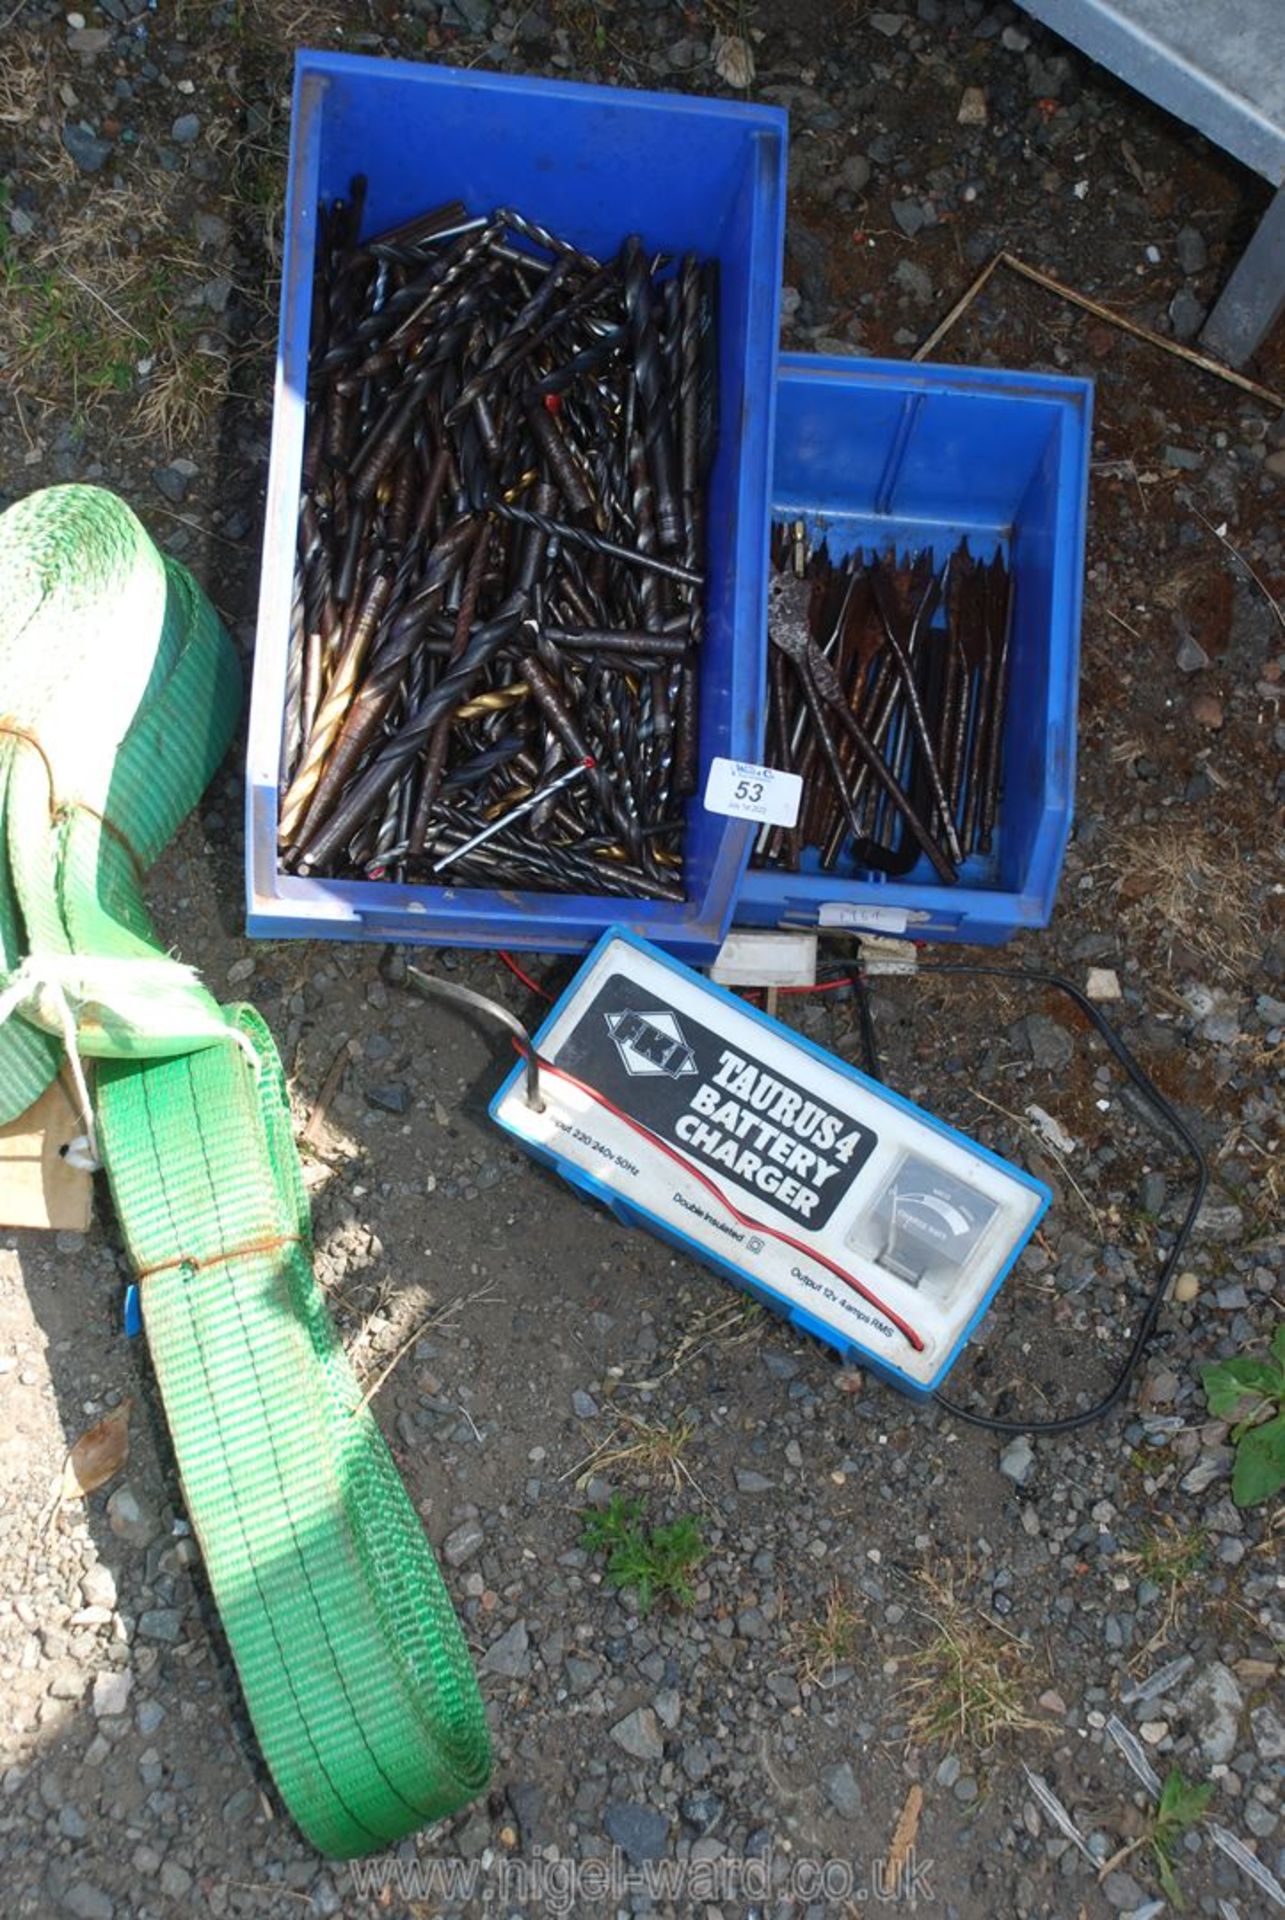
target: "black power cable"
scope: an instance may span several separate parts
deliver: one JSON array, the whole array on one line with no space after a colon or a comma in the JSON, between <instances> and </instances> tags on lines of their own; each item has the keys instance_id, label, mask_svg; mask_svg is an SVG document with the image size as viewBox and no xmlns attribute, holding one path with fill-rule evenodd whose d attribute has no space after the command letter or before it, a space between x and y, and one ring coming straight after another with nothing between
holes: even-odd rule
<instances>
[{"instance_id":1,"label":"black power cable","mask_svg":"<svg viewBox=\"0 0 1285 1920\"><path fill-rule=\"evenodd\" d=\"M540 1087L540 1068L542 1063L527 1029L502 1003L465 986L425 972L409 964L406 970L407 983L426 998L440 998L481 1014L504 1027L524 1061L526 1073L526 1102L536 1112L544 1112L545 1104Z\"/></svg>"},{"instance_id":2,"label":"black power cable","mask_svg":"<svg viewBox=\"0 0 1285 1920\"><path fill-rule=\"evenodd\" d=\"M1153 1334L1169 1284L1203 1203L1209 1176L1206 1158L1194 1135L1096 1005L1081 990L1063 976L1035 969L932 962L916 966L915 973L1006 979L1054 988L1067 995L1092 1023L1144 1101L1164 1125L1177 1137L1194 1165L1196 1179L1183 1221L1149 1295L1125 1360L1108 1391L1090 1407L1072 1415L1042 1420L1017 1419L981 1413L935 1393L934 1400L948 1413L970 1425L1001 1434L1054 1436L1074 1431L1101 1419L1121 1400ZM874 1040L873 1023L863 983L854 987L869 1071L874 1079L882 1079Z\"/></svg>"}]
</instances>

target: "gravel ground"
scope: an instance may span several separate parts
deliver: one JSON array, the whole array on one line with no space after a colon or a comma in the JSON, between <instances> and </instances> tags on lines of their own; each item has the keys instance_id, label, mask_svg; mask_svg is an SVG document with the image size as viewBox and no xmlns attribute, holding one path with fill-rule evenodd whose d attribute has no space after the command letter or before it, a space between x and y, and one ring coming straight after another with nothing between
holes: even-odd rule
<instances>
[{"instance_id":1,"label":"gravel ground","mask_svg":"<svg viewBox=\"0 0 1285 1920\"><path fill-rule=\"evenodd\" d=\"M145 1350L119 1334L123 1262L104 1196L88 1235L0 1235L0 1884L5 1915L592 1913L843 1915L876 1903L875 1862L921 1790L912 1910L967 1919L1160 1912L1147 1795L1106 1729L1116 1715L1160 1770L1213 1784L1207 1820L1175 1840L1176 1871L1194 1910L1251 1920L1273 1899L1211 1842L1212 1819L1281 1878L1278 1514L1232 1504L1228 1424L1206 1417L1199 1364L1265 1346L1279 1318L1278 1078L1285 1028L1279 844L1283 423L1274 408L1125 336L1002 269L946 339L939 358L1089 372L1098 384L1082 689L1079 815L1054 926L1012 957L1117 978L1111 1013L1210 1154L1214 1183L1153 1345L1123 1409L1069 1441L1004 1442L894 1396L562 1189L505 1147L483 1111L502 1063L485 1035L405 993L396 954L240 939L241 784L235 756L151 879L160 929L226 998L253 997L277 1033L302 1123L337 1062L340 1082L310 1171L320 1272L360 1372L373 1377L426 1315L435 1316L374 1400L477 1650L496 1741L492 1794L379 1869L445 1859L476 1885L366 1884L301 1843L259 1762L190 1534ZM1189 339L1266 201L1267 189L1002 3L925 0L912 7L546 0L517 12L482 0L412 6L113 1L69 13L30 0L6 11L0 54L0 481L8 495L71 477L114 485L198 572L248 652L266 462L290 47L297 43L727 93L752 51L754 93L792 112L786 343L856 353L908 353L1000 246L1157 329ZM873 1013L890 1080L1050 1179L1057 1203L952 1384L1002 1410L1073 1408L1103 1390L1183 1210L1187 1171L1066 1001L1002 984L927 980L881 984ZM577 1517L616 1489L645 1497L654 1521L693 1516L708 1548L689 1611L614 1593ZM126 1394L135 1398L126 1476L52 1519L48 1505L69 1439ZM859 1060L852 1006L793 1002L790 1020ZM624 1876L607 1901L559 1895L561 1871L614 1850ZM530 1014L527 993L483 955L441 962ZM1076 1144L1055 1154L1021 1116L1042 1105ZM1053 1823L1031 1773L1071 1811L1083 1849ZM654 1861L683 1867L681 1892L640 1884ZM1279 337L1252 372L1279 391L1285 368ZM512 1876L538 1857L550 1871L538 1898ZM556 987L566 963L532 963Z\"/></svg>"}]
</instances>

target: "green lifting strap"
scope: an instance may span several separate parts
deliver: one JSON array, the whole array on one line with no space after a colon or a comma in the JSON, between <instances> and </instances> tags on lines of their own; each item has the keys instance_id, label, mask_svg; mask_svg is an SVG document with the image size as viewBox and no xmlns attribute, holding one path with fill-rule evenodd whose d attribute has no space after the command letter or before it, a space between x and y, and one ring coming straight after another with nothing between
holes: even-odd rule
<instances>
[{"instance_id":1,"label":"green lifting strap","mask_svg":"<svg viewBox=\"0 0 1285 1920\"><path fill-rule=\"evenodd\" d=\"M140 879L202 792L230 741L241 699L236 657L214 613L186 569L159 555L130 509L104 490L70 485L37 493L0 515L0 1122L24 1110L59 1069L65 1038L78 1056L98 1058L96 1134L140 1292L145 1325L194 1528L263 1752L292 1815L314 1846L336 1857L382 1848L476 1796L490 1776L489 1740L476 1678L438 1565L337 1337L312 1270L308 1214L279 1059L265 1025L251 1007L223 1009L157 944L141 896Z\"/></svg>"}]
</instances>

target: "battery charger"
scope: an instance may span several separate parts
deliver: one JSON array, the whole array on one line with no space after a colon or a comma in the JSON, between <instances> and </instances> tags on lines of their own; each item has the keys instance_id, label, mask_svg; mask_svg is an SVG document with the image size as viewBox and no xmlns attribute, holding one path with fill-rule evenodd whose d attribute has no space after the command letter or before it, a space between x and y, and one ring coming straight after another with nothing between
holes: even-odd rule
<instances>
[{"instance_id":1,"label":"battery charger","mask_svg":"<svg viewBox=\"0 0 1285 1920\"><path fill-rule=\"evenodd\" d=\"M510 1074L491 1103L490 1114L523 1148L631 1225L644 1227L726 1277L842 1353L918 1396L933 1392L946 1376L1051 1200L1043 1183L625 930L604 934L534 1038L534 1060Z\"/></svg>"}]
</instances>

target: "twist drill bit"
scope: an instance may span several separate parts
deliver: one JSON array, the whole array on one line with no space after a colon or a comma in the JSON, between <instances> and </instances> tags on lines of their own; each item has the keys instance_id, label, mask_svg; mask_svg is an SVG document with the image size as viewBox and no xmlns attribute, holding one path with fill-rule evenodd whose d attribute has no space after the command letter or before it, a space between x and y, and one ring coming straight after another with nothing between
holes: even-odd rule
<instances>
[{"instance_id":1,"label":"twist drill bit","mask_svg":"<svg viewBox=\"0 0 1285 1920\"><path fill-rule=\"evenodd\" d=\"M433 863L433 872L440 872L462 856L469 853L504 830L519 818L534 810L542 802L593 770L594 762L590 756L583 761L525 798L498 818L495 822L458 846Z\"/></svg>"},{"instance_id":2,"label":"twist drill bit","mask_svg":"<svg viewBox=\"0 0 1285 1920\"><path fill-rule=\"evenodd\" d=\"M283 788L287 785L293 772L302 744L303 677L305 641L304 600L298 580L292 600L283 724L280 781Z\"/></svg>"},{"instance_id":3,"label":"twist drill bit","mask_svg":"<svg viewBox=\"0 0 1285 1920\"><path fill-rule=\"evenodd\" d=\"M429 737L421 785L410 828L408 851L412 857L423 848L428 831L431 814L440 786L447 753L450 719L444 715ZM450 663L456 663L466 647L475 618L491 537L489 523L483 522L478 531L468 565L451 643Z\"/></svg>"},{"instance_id":4,"label":"twist drill bit","mask_svg":"<svg viewBox=\"0 0 1285 1920\"><path fill-rule=\"evenodd\" d=\"M506 228L521 235L548 252L567 256L591 272L599 271L601 264L595 258L529 218L511 209L499 209L493 216L492 224L501 232Z\"/></svg>"},{"instance_id":5,"label":"twist drill bit","mask_svg":"<svg viewBox=\"0 0 1285 1920\"><path fill-rule=\"evenodd\" d=\"M683 529L675 488L673 442L660 341L655 319L651 273L638 235L628 237L623 250L624 293L633 351L633 362L644 441L655 493L657 537L665 549L680 546Z\"/></svg>"},{"instance_id":6,"label":"twist drill bit","mask_svg":"<svg viewBox=\"0 0 1285 1920\"><path fill-rule=\"evenodd\" d=\"M558 261L492 348L483 364L462 389L446 415L446 425L462 414L493 385L500 371L524 348L553 297L562 287L570 270L570 262L565 258Z\"/></svg>"},{"instance_id":7,"label":"twist drill bit","mask_svg":"<svg viewBox=\"0 0 1285 1920\"><path fill-rule=\"evenodd\" d=\"M455 202L361 242L359 186L346 203L320 211L306 403L304 472L282 740L282 857L300 873L322 868L400 880L447 855L452 883L555 887L649 898L679 898L683 801L698 777L697 716L705 464L710 451L712 277L689 255L669 282L636 243L606 263L508 208L477 218ZM566 784L579 740L595 765Z\"/></svg>"},{"instance_id":8,"label":"twist drill bit","mask_svg":"<svg viewBox=\"0 0 1285 1920\"><path fill-rule=\"evenodd\" d=\"M539 529L548 534L587 548L606 557L653 570L667 578L695 587L704 585L703 575L698 571L618 543L586 528L555 520L549 516L494 497L487 503L491 511L504 518Z\"/></svg>"},{"instance_id":9,"label":"twist drill bit","mask_svg":"<svg viewBox=\"0 0 1285 1920\"><path fill-rule=\"evenodd\" d=\"M308 811L327 758L345 720L368 651L391 586L390 577L382 570L376 571L310 731L299 768L282 803L279 830L279 839L288 846Z\"/></svg>"},{"instance_id":10,"label":"twist drill bit","mask_svg":"<svg viewBox=\"0 0 1285 1920\"><path fill-rule=\"evenodd\" d=\"M361 820L382 803L390 785L426 743L437 720L467 699L483 670L516 631L524 613L523 597L514 595L489 623L476 629L462 656L386 743L344 796L342 803L320 833L300 845L297 858L300 870L315 868L332 860Z\"/></svg>"}]
</instances>

